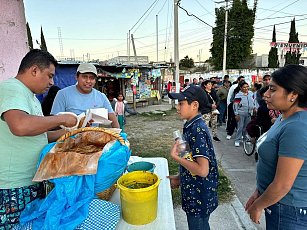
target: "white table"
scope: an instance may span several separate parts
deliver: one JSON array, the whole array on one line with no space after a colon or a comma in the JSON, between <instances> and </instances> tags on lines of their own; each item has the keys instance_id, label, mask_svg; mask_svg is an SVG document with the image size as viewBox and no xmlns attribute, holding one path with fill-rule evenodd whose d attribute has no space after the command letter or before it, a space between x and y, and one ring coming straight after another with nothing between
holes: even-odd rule
<instances>
[{"instance_id":1,"label":"white table","mask_svg":"<svg viewBox=\"0 0 307 230\"><path fill-rule=\"evenodd\" d=\"M121 230L133 229L156 230L176 230L175 223L174 214L172 200L170 180L165 177L169 175L168 164L167 159L159 157L155 158L139 158L136 160L132 158L135 161L142 160L154 163L156 166L154 173L158 175L161 180L158 190L158 203L157 218L152 222L148 224L144 225L131 225L124 221L122 217L119 222L116 229ZM120 205L120 193L118 189L116 189L111 197L110 202Z\"/></svg>"}]
</instances>

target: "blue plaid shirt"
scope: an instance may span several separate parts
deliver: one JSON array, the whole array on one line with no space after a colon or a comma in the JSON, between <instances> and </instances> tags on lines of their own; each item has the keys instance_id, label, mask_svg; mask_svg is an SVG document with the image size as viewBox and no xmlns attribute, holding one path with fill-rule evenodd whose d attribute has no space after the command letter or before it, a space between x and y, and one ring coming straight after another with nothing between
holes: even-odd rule
<instances>
[{"instance_id":1,"label":"blue plaid shirt","mask_svg":"<svg viewBox=\"0 0 307 230\"><path fill-rule=\"evenodd\" d=\"M193 176L191 174L187 169L180 165L180 175L182 199L182 209L188 214L198 216L208 215L216 209L218 205L217 191L218 181L218 168L215 156L215 154L208 128L202 118L200 114L191 119L192 120L185 123L183 129L183 136L189 145L191 153L194 159L198 157L203 157L208 159L209 163L209 172L207 177Z\"/></svg>"}]
</instances>

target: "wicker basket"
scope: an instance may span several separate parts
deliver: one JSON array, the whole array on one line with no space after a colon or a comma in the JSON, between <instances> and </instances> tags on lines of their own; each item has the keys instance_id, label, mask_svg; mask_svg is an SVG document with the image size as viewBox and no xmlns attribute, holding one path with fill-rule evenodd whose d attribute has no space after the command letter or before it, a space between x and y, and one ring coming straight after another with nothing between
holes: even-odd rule
<instances>
[{"instance_id":1,"label":"wicker basket","mask_svg":"<svg viewBox=\"0 0 307 230\"><path fill-rule=\"evenodd\" d=\"M112 135L114 137L123 145L128 145L122 137L117 133L112 130L98 127L84 127L86 128L82 128L74 130L65 134L58 139L57 142L63 141L68 138L72 136L82 132L93 131L101 132ZM99 199L105 200L109 200L111 197L116 188L115 184L112 185L112 186L107 189L96 194Z\"/></svg>"}]
</instances>

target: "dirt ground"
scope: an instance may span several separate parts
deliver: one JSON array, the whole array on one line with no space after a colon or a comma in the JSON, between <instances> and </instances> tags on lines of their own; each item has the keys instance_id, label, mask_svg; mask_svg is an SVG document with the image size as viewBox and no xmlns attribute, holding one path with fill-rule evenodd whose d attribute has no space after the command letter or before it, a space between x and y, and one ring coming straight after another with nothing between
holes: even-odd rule
<instances>
[{"instance_id":1,"label":"dirt ground","mask_svg":"<svg viewBox=\"0 0 307 230\"><path fill-rule=\"evenodd\" d=\"M182 132L183 122L178 116L175 109L167 111L159 111L139 114L134 116L128 116L125 128L132 152L132 155L136 155L142 157L163 157L168 160L169 170L169 174L172 175L177 174L179 170L179 165L170 156L170 150L174 142L173 133L176 129ZM230 181L224 174L222 170L219 170L219 184L218 193L220 202L227 202L232 199L233 193L230 187ZM172 190L173 196L173 202L175 206L180 205L181 201L179 188Z\"/></svg>"},{"instance_id":2,"label":"dirt ground","mask_svg":"<svg viewBox=\"0 0 307 230\"><path fill-rule=\"evenodd\" d=\"M133 155L144 157L164 157L168 159L169 163L170 174L176 173L178 169L177 163L172 160L169 155L171 147L174 142L173 135L173 131L178 130L182 131L183 122L179 119L176 113L175 109L169 111L163 112L158 111L158 113L147 113L139 114L135 116L128 116L125 128L125 132L127 133L130 143Z\"/></svg>"}]
</instances>

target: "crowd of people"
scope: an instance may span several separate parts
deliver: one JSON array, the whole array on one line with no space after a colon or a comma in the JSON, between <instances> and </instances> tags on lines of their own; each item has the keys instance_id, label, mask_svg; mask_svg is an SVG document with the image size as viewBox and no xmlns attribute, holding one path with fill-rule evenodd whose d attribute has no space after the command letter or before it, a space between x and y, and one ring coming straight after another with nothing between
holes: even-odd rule
<instances>
[{"instance_id":1,"label":"crowd of people","mask_svg":"<svg viewBox=\"0 0 307 230\"><path fill-rule=\"evenodd\" d=\"M212 139L217 142L221 141L217 134L217 127L222 126L226 123L226 139L231 140L234 134L234 144L236 147L240 147L241 143L246 137L247 133L252 138L256 138L268 130L280 113L278 110L271 110L267 109L263 97L264 89L267 89L270 79L270 74L265 74L263 77L261 82L256 82L250 85L246 82L244 76L239 76L236 81L231 82L226 74L221 82L215 76L207 80L199 79L199 82L195 77L191 83L189 83L189 79L185 79L185 87L191 85L200 86L205 92L207 96L205 108L201 111L204 121L211 130L212 134Z\"/></svg>"},{"instance_id":2,"label":"crowd of people","mask_svg":"<svg viewBox=\"0 0 307 230\"><path fill-rule=\"evenodd\" d=\"M179 141L175 142L170 152L171 157L180 165L179 175L169 176L172 187L181 187L183 209L186 213L189 229L210 229L209 222L210 215L218 206L217 190L218 186L218 170L213 141L220 141L217 135L217 126L226 122L227 139L230 140L236 129L234 145L238 147L247 134L257 137L257 151L259 155L257 167L256 189L247 202L245 208L253 222L258 223L262 213L265 212L266 222L266 229L307 229L307 164L307 134L307 68L299 65L287 65L264 77L261 84L256 83L252 86L245 81L244 76L239 76L237 80L231 84L226 74L221 85L216 87L216 79L203 80L199 82L195 79L180 92L168 94L170 98L178 100L177 111L179 115L185 122L183 128L183 138L187 144L187 153L182 158L179 146ZM103 93L93 89L97 76L97 71L94 65L88 63L80 64L76 74L76 85L61 89L52 86L57 62L51 54L45 51L35 49L28 52L22 60L16 77L6 80L0 84L0 195L0 229L10 229L18 224L20 215L28 203L45 195L44 184L32 182L41 149L47 144L54 141L67 132L58 126L74 127L78 121L76 117L69 113L64 114L60 112L71 112L79 114L91 108L106 108L108 112L108 119L112 121L112 127L124 129L124 113L128 108L125 103L123 94L119 94L116 100L111 104ZM50 96L46 96L43 106L52 107L44 110L35 95L49 91ZM262 127L260 134L254 128L255 124ZM208 128L212 129L212 138Z\"/></svg>"},{"instance_id":3,"label":"crowd of people","mask_svg":"<svg viewBox=\"0 0 307 230\"><path fill-rule=\"evenodd\" d=\"M256 189L247 202L245 208L252 221L259 224L260 217L264 211L266 220L266 229L307 229L307 166L305 162L307 158L307 137L306 133L307 127L307 68L299 65L288 65L277 70L270 75L265 75L261 84L255 82L252 87L245 82L243 76L238 77L237 81L229 88L230 83L223 81L223 85L217 91L218 98L212 96L212 86L214 82L206 79L199 88L193 84L188 85L182 92L169 94L170 98L179 100L177 110L180 117L187 120L184 126L183 131L191 149L193 163L178 157L177 142L171 150L171 155L180 165L180 175L170 177L173 186L179 186L180 182L183 199L183 209L187 212L189 229L210 229L208 222L210 215L214 208L198 198L197 192L192 197L187 196L191 186L195 187L192 177L192 173L197 175L195 180L198 186L203 186L203 190L198 190L206 193L214 184L211 178L217 173L211 168L216 166L215 155L208 129L210 121L212 130L213 140L215 140L215 126L212 120L213 112L218 107L220 100L227 103L227 139L230 140L236 128L235 147L240 146L240 142L246 135L246 131L250 135L258 138L257 145L257 151L259 155L257 166ZM192 203L205 203L198 209L198 213L187 204L187 199ZM195 97L197 89L205 91L205 96L200 102L200 97ZM220 108L219 121L223 122L225 105ZM214 192L209 203L215 206ZM207 184L200 181L204 176L208 178ZM198 108L198 113L187 113L187 111L194 111ZM256 125L261 127L261 131L254 129ZM190 219L191 212L194 216L193 223ZM201 148L200 142L207 147ZM201 168L208 171L203 174ZM186 177L190 181L187 186ZM203 120L199 121L202 113ZM210 108L210 111L201 108ZM203 123L207 124L204 128Z\"/></svg>"}]
</instances>

